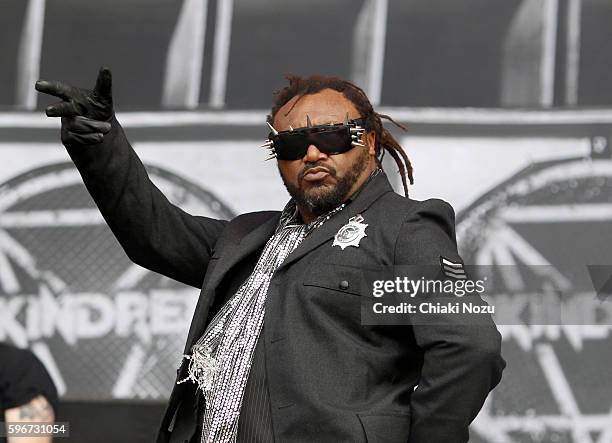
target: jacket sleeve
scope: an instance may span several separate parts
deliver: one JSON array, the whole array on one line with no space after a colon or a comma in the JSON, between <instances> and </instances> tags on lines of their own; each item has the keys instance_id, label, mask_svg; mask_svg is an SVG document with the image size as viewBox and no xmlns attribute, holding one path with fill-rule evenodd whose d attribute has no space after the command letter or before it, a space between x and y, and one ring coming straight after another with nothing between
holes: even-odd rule
<instances>
[{"instance_id":1,"label":"jacket sleeve","mask_svg":"<svg viewBox=\"0 0 612 443\"><path fill-rule=\"evenodd\" d=\"M418 385L411 397L411 420L410 443L467 442L469 438L468 426L478 413L490 391L499 383L505 362L501 356L501 337L489 314L478 314L478 319L473 322L464 316L452 314L436 314L432 320L425 321L417 314L412 316L414 337L423 354L423 364ZM438 268L442 279L440 255L454 262L462 262L457 250L455 235L455 218L453 209L447 202L437 199L430 199L419 203L419 207L404 222L396 245L395 260L398 265L424 266L428 269ZM477 299L479 304L485 304L481 297L470 297Z\"/></svg>"},{"instance_id":2,"label":"jacket sleeve","mask_svg":"<svg viewBox=\"0 0 612 443\"><path fill-rule=\"evenodd\" d=\"M227 222L210 218L190 215L171 203L150 180L142 163L128 141L119 123L113 115L111 129L101 144L67 147L67 151L79 171L88 190L110 228L130 259L139 265L189 285L200 288L214 246Z\"/></svg>"}]
</instances>

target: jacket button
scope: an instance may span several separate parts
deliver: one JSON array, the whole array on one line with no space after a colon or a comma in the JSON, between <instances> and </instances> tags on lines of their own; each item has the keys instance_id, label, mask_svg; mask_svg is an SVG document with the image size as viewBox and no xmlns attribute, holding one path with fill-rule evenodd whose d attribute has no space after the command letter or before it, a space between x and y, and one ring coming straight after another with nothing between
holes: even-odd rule
<instances>
[{"instance_id":1,"label":"jacket button","mask_svg":"<svg viewBox=\"0 0 612 443\"><path fill-rule=\"evenodd\" d=\"M349 288L349 282L345 280L344 280L339 283L339 288L345 290Z\"/></svg>"}]
</instances>

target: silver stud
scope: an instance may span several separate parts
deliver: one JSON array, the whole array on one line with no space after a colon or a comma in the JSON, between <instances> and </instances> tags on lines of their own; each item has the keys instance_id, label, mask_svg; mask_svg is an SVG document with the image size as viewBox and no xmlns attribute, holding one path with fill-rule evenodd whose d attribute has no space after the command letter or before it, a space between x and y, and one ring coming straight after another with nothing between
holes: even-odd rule
<instances>
[{"instance_id":1,"label":"silver stud","mask_svg":"<svg viewBox=\"0 0 612 443\"><path fill-rule=\"evenodd\" d=\"M278 131L268 122L266 122L270 128L271 130L274 135L278 135Z\"/></svg>"},{"instance_id":2,"label":"silver stud","mask_svg":"<svg viewBox=\"0 0 612 443\"><path fill-rule=\"evenodd\" d=\"M349 115L347 111L345 118L344 125L348 125L349 119Z\"/></svg>"},{"instance_id":3,"label":"silver stud","mask_svg":"<svg viewBox=\"0 0 612 443\"><path fill-rule=\"evenodd\" d=\"M294 130L294 128L290 125L289 124L290 131L293 132Z\"/></svg>"},{"instance_id":4,"label":"silver stud","mask_svg":"<svg viewBox=\"0 0 612 443\"><path fill-rule=\"evenodd\" d=\"M358 146L365 147L365 145L356 141L353 141L351 144L354 146Z\"/></svg>"},{"instance_id":5,"label":"silver stud","mask_svg":"<svg viewBox=\"0 0 612 443\"><path fill-rule=\"evenodd\" d=\"M309 116L307 115L306 114L307 122L307 126L308 128L312 127L312 124Z\"/></svg>"}]
</instances>

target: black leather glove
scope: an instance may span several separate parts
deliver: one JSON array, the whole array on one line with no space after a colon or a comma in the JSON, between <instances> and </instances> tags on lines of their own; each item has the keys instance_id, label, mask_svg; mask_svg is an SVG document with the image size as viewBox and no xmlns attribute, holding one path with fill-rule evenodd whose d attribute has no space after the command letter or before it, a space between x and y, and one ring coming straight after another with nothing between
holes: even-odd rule
<instances>
[{"instance_id":1,"label":"black leather glove","mask_svg":"<svg viewBox=\"0 0 612 443\"><path fill-rule=\"evenodd\" d=\"M61 139L65 146L98 144L103 141L104 135L110 131L111 127L110 121L114 115L112 96L112 78L111 71L103 66L99 71L95 87L91 90L74 87L58 81L51 81L41 80L37 81L35 86L36 90L62 99L63 101L49 105L46 109L46 115L50 117L61 117L62 124Z\"/></svg>"}]
</instances>

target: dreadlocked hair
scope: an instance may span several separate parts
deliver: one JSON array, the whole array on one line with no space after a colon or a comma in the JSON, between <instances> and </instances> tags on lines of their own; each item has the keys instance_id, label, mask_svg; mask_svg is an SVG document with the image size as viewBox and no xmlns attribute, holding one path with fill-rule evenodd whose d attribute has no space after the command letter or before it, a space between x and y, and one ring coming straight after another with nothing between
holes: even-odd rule
<instances>
[{"instance_id":1,"label":"dreadlocked hair","mask_svg":"<svg viewBox=\"0 0 612 443\"><path fill-rule=\"evenodd\" d=\"M388 130L383 127L382 119L387 119L401 129L406 130L404 126L395 122L391 117L375 112L365 92L358 86L346 80L340 78L315 75L306 78L295 75L287 75L286 77L289 82L288 86L274 93L273 104L271 112L266 118L271 125L278 111L282 107L294 97L299 96L298 100L305 95L314 94L324 89L331 89L342 93L347 99L351 101L365 120L365 128L367 132L374 131L376 143L375 149L377 166L382 169L382 161L385 151L389 152L397 164L402 181L405 197L409 195L408 186L406 178L413 184L413 167L406 153Z\"/></svg>"}]
</instances>

